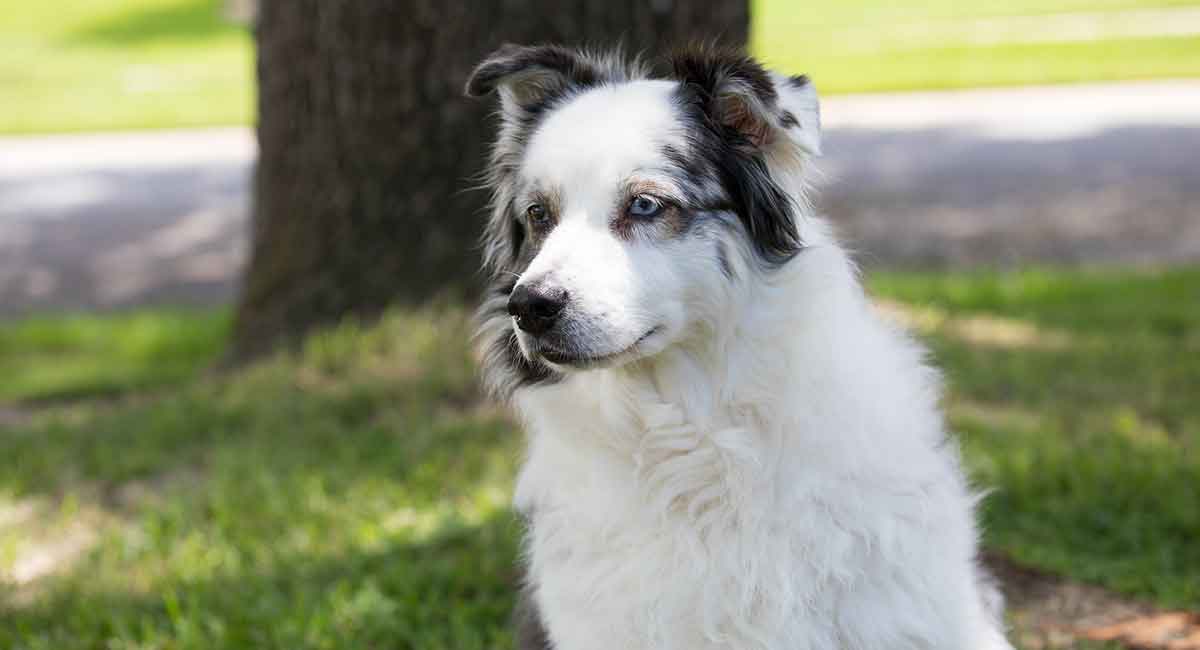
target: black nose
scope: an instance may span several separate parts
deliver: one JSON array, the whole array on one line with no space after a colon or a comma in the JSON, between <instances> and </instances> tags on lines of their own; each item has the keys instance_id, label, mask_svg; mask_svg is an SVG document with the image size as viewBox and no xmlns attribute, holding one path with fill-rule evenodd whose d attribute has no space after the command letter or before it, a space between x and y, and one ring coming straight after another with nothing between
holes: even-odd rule
<instances>
[{"instance_id":1,"label":"black nose","mask_svg":"<svg viewBox=\"0 0 1200 650\"><path fill-rule=\"evenodd\" d=\"M516 322L519 328L535 336L543 334L552 327L567 303L568 295L565 290L557 289L533 288L527 285L519 285L512 291L507 306L508 313L516 318Z\"/></svg>"}]
</instances>

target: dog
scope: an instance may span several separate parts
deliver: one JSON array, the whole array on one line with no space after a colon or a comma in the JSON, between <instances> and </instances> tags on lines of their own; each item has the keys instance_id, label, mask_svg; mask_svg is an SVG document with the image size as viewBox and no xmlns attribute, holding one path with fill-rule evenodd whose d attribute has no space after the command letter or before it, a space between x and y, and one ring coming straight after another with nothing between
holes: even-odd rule
<instances>
[{"instance_id":1,"label":"dog","mask_svg":"<svg viewBox=\"0 0 1200 650\"><path fill-rule=\"evenodd\" d=\"M477 65L466 86L467 96L499 95L499 130L485 178L493 197L484 239L485 268L492 282L480 311L479 345L485 382L494 395L513 404L528 433L528 449L515 489L514 506L526 519L526 577L516 634L520 650L1007 650L996 593L977 561L976 501L939 410L940 379L920 346L874 313L849 256L807 199L821 142L818 100L810 79L771 72L741 52L711 47L679 51L656 67L623 56L551 46L506 45Z\"/></svg>"}]
</instances>

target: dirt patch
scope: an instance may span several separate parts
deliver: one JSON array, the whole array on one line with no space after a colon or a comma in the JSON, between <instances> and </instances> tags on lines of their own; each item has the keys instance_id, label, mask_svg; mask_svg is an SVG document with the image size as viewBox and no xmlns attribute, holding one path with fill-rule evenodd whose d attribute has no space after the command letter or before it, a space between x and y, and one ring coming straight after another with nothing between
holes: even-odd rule
<instances>
[{"instance_id":1,"label":"dirt patch","mask_svg":"<svg viewBox=\"0 0 1200 650\"><path fill-rule=\"evenodd\" d=\"M1200 650L1200 615L1181 612L1171 612L1141 617L1114 625L1088 630L1085 634L1086 638L1099 641L1117 641L1131 648L1150 650L1160 648L1168 650Z\"/></svg>"},{"instance_id":2,"label":"dirt patch","mask_svg":"<svg viewBox=\"0 0 1200 650\"><path fill-rule=\"evenodd\" d=\"M1001 583L1005 593L1012 630L1011 638L1022 650L1045 650L1059 648L1083 648L1085 642L1115 642L1131 650L1200 650L1200 614L1164 611L1146 603L1117 594L1103 588L1077 582L1052 574L1023 567L998 554L987 554L985 563Z\"/></svg>"}]
</instances>

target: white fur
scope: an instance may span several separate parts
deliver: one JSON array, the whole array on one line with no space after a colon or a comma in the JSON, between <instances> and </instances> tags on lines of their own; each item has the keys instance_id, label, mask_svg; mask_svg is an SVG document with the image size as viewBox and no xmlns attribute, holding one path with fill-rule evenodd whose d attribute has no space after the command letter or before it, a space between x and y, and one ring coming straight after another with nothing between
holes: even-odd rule
<instances>
[{"instance_id":1,"label":"white fur","mask_svg":"<svg viewBox=\"0 0 1200 650\"><path fill-rule=\"evenodd\" d=\"M640 81L587 91L550 115L529 143L520 175L526 182L558 191L564 203L560 221L520 281L552 279L569 290L593 354L620 354L598 368L561 368L563 381L520 388L513 397L531 440L514 499L518 508L532 516L527 544L530 584L556 650L1009 650L977 574L972 494L938 408L939 379L916 342L876 317L862 289L854 266L822 220L804 211L798 223L805 249L779 269L765 269L746 241L731 241L733 281L714 264L712 238L694 236L667 242L650 236L618 239L609 226L621 188L633 180L669 184L655 159L658 146L682 137L670 104L671 82ZM820 148L815 94L790 97L801 124L792 148L772 154L771 172L802 207L807 156Z\"/></svg>"}]
</instances>

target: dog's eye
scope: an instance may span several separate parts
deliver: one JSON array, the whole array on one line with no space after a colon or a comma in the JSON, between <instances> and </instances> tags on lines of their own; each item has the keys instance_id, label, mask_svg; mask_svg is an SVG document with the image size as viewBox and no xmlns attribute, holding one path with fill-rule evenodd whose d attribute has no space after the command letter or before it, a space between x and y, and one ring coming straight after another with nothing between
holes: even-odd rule
<instances>
[{"instance_id":1,"label":"dog's eye","mask_svg":"<svg viewBox=\"0 0 1200 650\"><path fill-rule=\"evenodd\" d=\"M535 203L528 206L526 210L526 215L532 225L539 226L545 225L549 220L548 212L543 204Z\"/></svg>"},{"instance_id":2,"label":"dog's eye","mask_svg":"<svg viewBox=\"0 0 1200 650\"><path fill-rule=\"evenodd\" d=\"M636 195L631 202L628 211L629 215L637 218L646 219L656 217L664 208L663 203L650 195Z\"/></svg>"}]
</instances>

